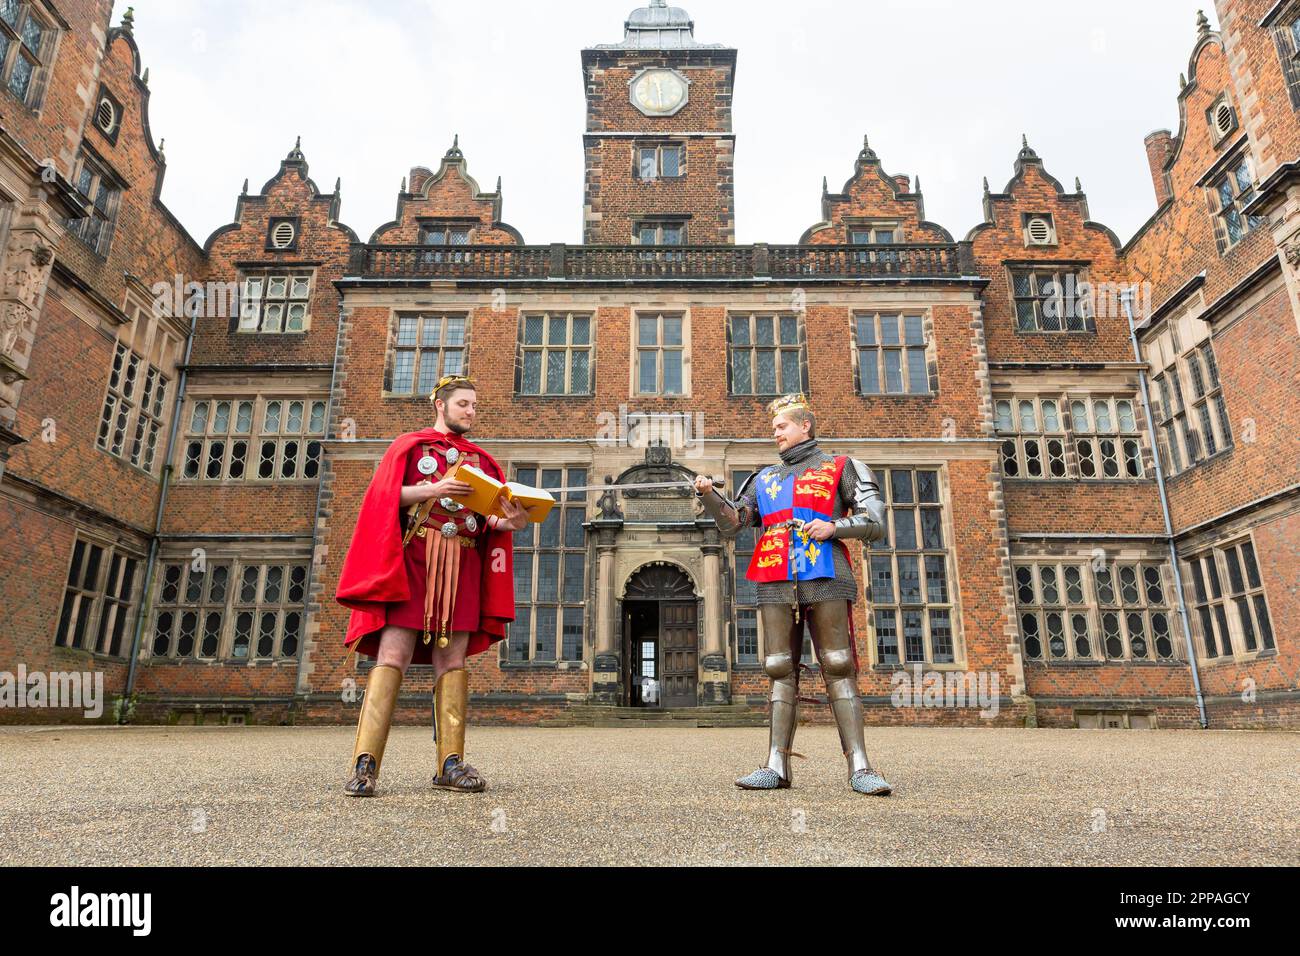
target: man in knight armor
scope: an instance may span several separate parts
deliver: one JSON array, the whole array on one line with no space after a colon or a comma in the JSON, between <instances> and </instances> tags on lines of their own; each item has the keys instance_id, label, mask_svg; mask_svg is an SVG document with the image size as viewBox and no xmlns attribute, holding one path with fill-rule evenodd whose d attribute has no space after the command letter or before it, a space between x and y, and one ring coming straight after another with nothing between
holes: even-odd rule
<instances>
[{"instance_id":1,"label":"man in knight armor","mask_svg":"<svg viewBox=\"0 0 1300 956\"><path fill-rule=\"evenodd\" d=\"M702 476L694 483L697 497L724 537L733 538L743 527L763 527L746 576L755 583L765 645L764 668L770 679L770 743L767 764L735 782L745 790L773 790L791 787L791 755L798 714L800 661L805 621L809 627L848 767L850 788L861 795L889 795L892 787L871 766L865 749L863 709L857 681L858 665L850 605L857 599L858 589L844 541L852 537L869 543L885 534L885 504L870 468L855 459L825 453L816 440L816 419L804 394L783 397L772 404L773 435L781 461L746 479L733 502L719 495L708 476Z\"/></svg>"}]
</instances>

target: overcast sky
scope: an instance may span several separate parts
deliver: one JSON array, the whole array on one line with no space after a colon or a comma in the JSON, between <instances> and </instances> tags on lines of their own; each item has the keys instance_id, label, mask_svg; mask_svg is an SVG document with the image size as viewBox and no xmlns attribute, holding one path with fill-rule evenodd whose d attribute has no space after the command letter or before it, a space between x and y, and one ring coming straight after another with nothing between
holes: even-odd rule
<instances>
[{"instance_id":1,"label":"overcast sky","mask_svg":"<svg viewBox=\"0 0 1300 956\"><path fill-rule=\"evenodd\" d=\"M1177 86L1195 41L1196 3L1185 0L1090 0L1086 5L1027 0L784 0L689 0L698 40L739 49L735 102L737 241L791 243L818 218L822 176L839 191L868 132L888 174L921 175L928 216L960 238L981 219L981 179L999 191L1010 178L1022 131L1063 185L1081 177L1094 216L1127 240L1155 210L1142 140L1154 128L1177 129ZM619 41L635 0L372 0L134 0L136 37L150 75L152 129L165 142L169 168L162 198L200 242L231 218L243 179L259 190L300 135L312 177L325 192L342 176L342 219L364 238L393 216L400 181L415 164L435 168L457 132L472 175L485 190L504 179L504 218L534 244L580 241L584 105L579 53L584 46Z\"/></svg>"}]
</instances>

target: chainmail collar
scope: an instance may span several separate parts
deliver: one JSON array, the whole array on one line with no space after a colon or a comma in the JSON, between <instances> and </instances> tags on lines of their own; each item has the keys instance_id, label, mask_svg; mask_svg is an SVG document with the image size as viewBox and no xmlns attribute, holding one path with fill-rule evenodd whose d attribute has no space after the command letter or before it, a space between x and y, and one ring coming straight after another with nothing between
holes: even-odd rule
<instances>
[{"instance_id":1,"label":"chainmail collar","mask_svg":"<svg viewBox=\"0 0 1300 956\"><path fill-rule=\"evenodd\" d=\"M787 466L799 465L821 454L821 450L816 438L811 438L799 444L779 453L782 463Z\"/></svg>"}]
</instances>

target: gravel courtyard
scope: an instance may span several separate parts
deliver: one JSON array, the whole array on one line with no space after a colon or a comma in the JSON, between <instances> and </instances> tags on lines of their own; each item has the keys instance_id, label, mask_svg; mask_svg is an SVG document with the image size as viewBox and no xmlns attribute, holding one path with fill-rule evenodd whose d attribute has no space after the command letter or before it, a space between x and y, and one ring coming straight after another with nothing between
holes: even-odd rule
<instances>
[{"instance_id":1,"label":"gravel courtyard","mask_svg":"<svg viewBox=\"0 0 1300 956\"><path fill-rule=\"evenodd\" d=\"M0 864L196 865L737 864L1297 865L1300 861L1298 735L1289 733L867 728L868 752L896 790L891 798L857 796L848 790L836 732L828 726L799 729L793 789L774 793L739 792L731 781L761 763L767 747L764 729L552 729L471 727L469 760L489 779L489 790L480 796L436 792L427 786L435 754L428 729L396 727L390 740L376 800L355 800L342 795L354 733L353 728L0 727L0 761L11 770L0 782Z\"/></svg>"}]
</instances>

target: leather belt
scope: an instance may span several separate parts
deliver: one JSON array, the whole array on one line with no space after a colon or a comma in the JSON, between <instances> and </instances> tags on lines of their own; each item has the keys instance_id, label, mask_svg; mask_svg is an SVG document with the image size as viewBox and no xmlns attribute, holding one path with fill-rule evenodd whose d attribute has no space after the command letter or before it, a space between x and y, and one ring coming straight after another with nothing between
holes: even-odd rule
<instances>
[{"instance_id":1,"label":"leather belt","mask_svg":"<svg viewBox=\"0 0 1300 956\"><path fill-rule=\"evenodd\" d=\"M428 523L415 530L414 537L424 539L427 533L431 530L438 534L441 527L441 523ZM463 547L475 547L477 543L478 538L458 534L456 537L459 544Z\"/></svg>"}]
</instances>

